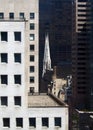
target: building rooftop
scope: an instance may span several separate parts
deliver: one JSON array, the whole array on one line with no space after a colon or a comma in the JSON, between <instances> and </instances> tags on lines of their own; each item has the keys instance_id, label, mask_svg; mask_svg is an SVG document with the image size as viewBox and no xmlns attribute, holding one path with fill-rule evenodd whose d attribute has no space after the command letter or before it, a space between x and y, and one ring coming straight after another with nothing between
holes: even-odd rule
<instances>
[{"instance_id":1,"label":"building rooftop","mask_svg":"<svg viewBox=\"0 0 93 130\"><path fill-rule=\"evenodd\" d=\"M42 94L38 95L34 95L28 96L28 107L66 107L69 105L67 105L59 99L53 95L52 94L46 95L48 94Z\"/></svg>"}]
</instances>

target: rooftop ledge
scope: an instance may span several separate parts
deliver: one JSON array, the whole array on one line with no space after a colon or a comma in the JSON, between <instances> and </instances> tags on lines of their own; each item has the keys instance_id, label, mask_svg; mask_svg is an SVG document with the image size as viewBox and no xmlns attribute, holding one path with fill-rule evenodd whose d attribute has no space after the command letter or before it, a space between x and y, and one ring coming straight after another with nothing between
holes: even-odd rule
<instances>
[{"instance_id":1,"label":"rooftop ledge","mask_svg":"<svg viewBox=\"0 0 93 130\"><path fill-rule=\"evenodd\" d=\"M8 18L0 18L0 22L25 22L29 21L24 18L20 18L16 17L17 18L10 18L12 19Z\"/></svg>"},{"instance_id":2,"label":"rooftop ledge","mask_svg":"<svg viewBox=\"0 0 93 130\"><path fill-rule=\"evenodd\" d=\"M68 107L68 105L63 102L61 101L63 100L61 100L52 94L51 93L47 94L40 94L36 95L38 94L34 95L36 94L28 96L28 108L35 107Z\"/></svg>"}]
</instances>

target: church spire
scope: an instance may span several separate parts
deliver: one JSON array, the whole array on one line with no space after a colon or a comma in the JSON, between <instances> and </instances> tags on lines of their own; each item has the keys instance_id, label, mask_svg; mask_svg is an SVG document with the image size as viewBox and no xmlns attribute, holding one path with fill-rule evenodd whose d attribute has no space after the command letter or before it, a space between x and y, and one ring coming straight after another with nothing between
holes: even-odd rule
<instances>
[{"instance_id":1,"label":"church spire","mask_svg":"<svg viewBox=\"0 0 93 130\"><path fill-rule=\"evenodd\" d=\"M48 33L45 37L45 43L44 54L43 65L43 69L42 78L46 72L46 70L51 70L51 62L50 53L49 42L49 38Z\"/></svg>"}]
</instances>

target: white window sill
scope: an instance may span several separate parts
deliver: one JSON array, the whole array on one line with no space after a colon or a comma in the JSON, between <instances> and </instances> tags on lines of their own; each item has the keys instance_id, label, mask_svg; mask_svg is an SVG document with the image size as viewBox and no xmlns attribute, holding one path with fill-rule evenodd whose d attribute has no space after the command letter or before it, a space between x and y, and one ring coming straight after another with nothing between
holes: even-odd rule
<instances>
[{"instance_id":1,"label":"white window sill","mask_svg":"<svg viewBox=\"0 0 93 130\"><path fill-rule=\"evenodd\" d=\"M20 108L22 106L18 105L15 105L15 108Z\"/></svg>"},{"instance_id":2,"label":"white window sill","mask_svg":"<svg viewBox=\"0 0 93 130\"><path fill-rule=\"evenodd\" d=\"M3 108L7 108L7 106L5 105L1 105L0 107ZM6 127L5 126L5 128L6 128Z\"/></svg>"},{"instance_id":3,"label":"white window sill","mask_svg":"<svg viewBox=\"0 0 93 130\"><path fill-rule=\"evenodd\" d=\"M9 129L11 127L3 127L3 129Z\"/></svg>"},{"instance_id":4,"label":"white window sill","mask_svg":"<svg viewBox=\"0 0 93 130\"><path fill-rule=\"evenodd\" d=\"M13 41L16 43L21 43L21 41Z\"/></svg>"},{"instance_id":5,"label":"white window sill","mask_svg":"<svg viewBox=\"0 0 93 130\"><path fill-rule=\"evenodd\" d=\"M6 87L8 85L6 84L1 84L1 87Z\"/></svg>"},{"instance_id":6,"label":"white window sill","mask_svg":"<svg viewBox=\"0 0 93 130\"><path fill-rule=\"evenodd\" d=\"M21 62L15 62L16 66L17 65L21 64Z\"/></svg>"},{"instance_id":7,"label":"white window sill","mask_svg":"<svg viewBox=\"0 0 93 130\"><path fill-rule=\"evenodd\" d=\"M29 129L35 129L37 127L31 126L30 125Z\"/></svg>"},{"instance_id":8,"label":"white window sill","mask_svg":"<svg viewBox=\"0 0 93 130\"><path fill-rule=\"evenodd\" d=\"M16 127L16 129L22 129L24 127Z\"/></svg>"},{"instance_id":9,"label":"white window sill","mask_svg":"<svg viewBox=\"0 0 93 130\"><path fill-rule=\"evenodd\" d=\"M7 62L1 62L2 66L3 65L5 64L6 66Z\"/></svg>"},{"instance_id":10,"label":"white window sill","mask_svg":"<svg viewBox=\"0 0 93 130\"><path fill-rule=\"evenodd\" d=\"M1 43L7 43L7 41L1 41Z\"/></svg>"},{"instance_id":11,"label":"white window sill","mask_svg":"<svg viewBox=\"0 0 93 130\"><path fill-rule=\"evenodd\" d=\"M42 126L42 129L48 129L48 127L46 126Z\"/></svg>"},{"instance_id":12,"label":"white window sill","mask_svg":"<svg viewBox=\"0 0 93 130\"><path fill-rule=\"evenodd\" d=\"M55 128L60 128L60 126L55 126Z\"/></svg>"},{"instance_id":13,"label":"white window sill","mask_svg":"<svg viewBox=\"0 0 93 130\"><path fill-rule=\"evenodd\" d=\"M16 87L20 87L21 85L20 84L16 84Z\"/></svg>"}]
</instances>

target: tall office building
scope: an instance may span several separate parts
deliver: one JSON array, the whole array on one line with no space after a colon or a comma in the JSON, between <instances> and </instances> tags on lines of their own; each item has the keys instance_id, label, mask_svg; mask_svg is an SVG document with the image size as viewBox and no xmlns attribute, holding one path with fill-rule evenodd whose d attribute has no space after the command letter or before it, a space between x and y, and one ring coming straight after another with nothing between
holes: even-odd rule
<instances>
[{"instance_id":1,"label":"tall office building","mask_svg":"<svg viewBox=\"0 0 93 130\"><path fill-rule=\"evenodd\" d=\"M17 129L28 130L40 130L44 129L53 130L57 129L68 130L68 106L60 101L55 97L52 95L42 95L38 94L39 90L38 74L39 66L38 67L39 60L38 62L39 56L39 39L38 41L39 29L39 7L38 0L4 0L0 0L0 130L6 129L13 130Z\"/></svg>"},{"instance_id":2,"label":"tall office building","mask_svg":"<svg viewBox=\"0 0 93 130\"><path fill-rule=\"evenodd\" d=\"M83 0L76 0L74 4L73 2L74 11L73 9L73 36L72 53L72 74L73 78L72 79L73 95L74 105L76 108L83 109L88 109L93 108L93 101L92 103L90 102L92 97L92 93L91 93L93 81L92 80L93 69L92 64L92 58L93 52L92 50L93 46L92 48L93 37L92 39L93 31L93 16L92 12L93 8L93 4L91 1Z\"/></svg>"},{"instance_id":3,"label":"tall office building","mask_svg":"<svg viewBox=\"0 0 93 130\"><path fill-rule=\"evenodd\" d=\"M40 12L39 17L40 15L40 28L39 33L40 31L39 47L40 51L39 56L40 54L40 61L39 59L40 65L40 80L42 75L43 59L44 51L45 35L48 31L49 36L50 50L51 59L52 69L55 66L60 66L62 69L62 73L65 73L64 70L65 70L64 67L67 66L70 68L69 69L69 71L67 73L71 73L69 72L71 68L71 67L69 67L71 65L71 51L72 33L72 0L49 0L43 1L45 0L40 0L39 2L40 8Z\"/></svg>"}]
</instances>

